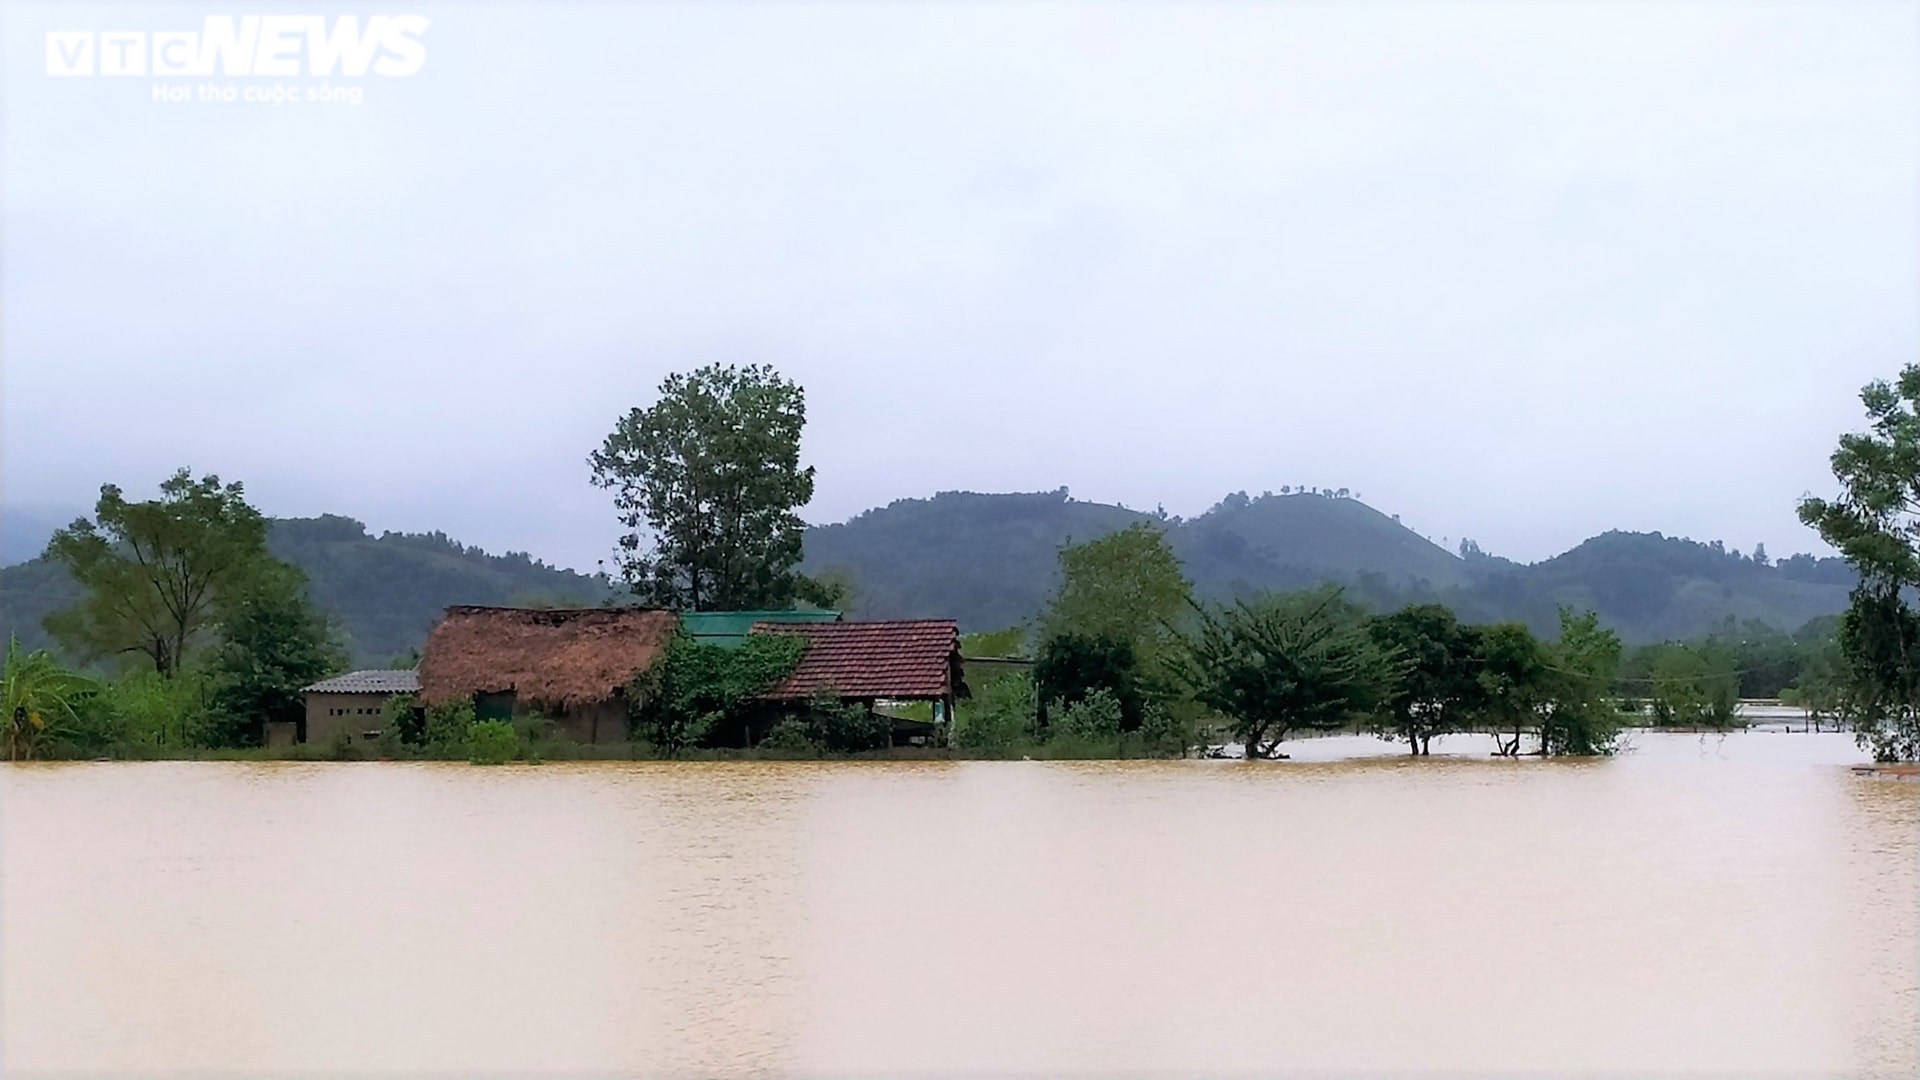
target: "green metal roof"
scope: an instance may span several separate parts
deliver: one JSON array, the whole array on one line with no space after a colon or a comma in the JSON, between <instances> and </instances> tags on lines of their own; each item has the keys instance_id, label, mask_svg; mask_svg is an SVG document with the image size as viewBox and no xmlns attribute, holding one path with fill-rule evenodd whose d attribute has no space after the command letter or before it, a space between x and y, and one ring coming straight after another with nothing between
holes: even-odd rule
<instances>
[{"instance_id":1,"label":"green metal roof","mask_svg":"<svg viewBox=\"0 0 1920 1080\"><path fill-rule=\"evenodd\" d=\"M764 621L805 623L810 622L835 622L841 619L840 613L830 609L806 609L802 610L682 612L680 617L683 630L702 643L731 647L737 646L744 641L755 622Z\"/></svg>"}]
</instances>

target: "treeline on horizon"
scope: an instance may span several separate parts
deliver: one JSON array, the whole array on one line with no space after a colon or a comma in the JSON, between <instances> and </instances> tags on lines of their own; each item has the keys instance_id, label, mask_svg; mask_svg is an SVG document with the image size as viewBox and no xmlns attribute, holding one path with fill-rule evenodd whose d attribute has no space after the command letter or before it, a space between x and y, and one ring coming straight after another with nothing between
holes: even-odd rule
<instances>
[{"instance_id":1,"label":"treeline on horizon","mask_svg":"<svg viewBox=\"0 0 1920 1080\"><path fill-rule=\"evenodd\" d=\"M1162 528L1199 597L1229 599L1334 582L1375 611L1418 603L1443 603L1471 622L1523 621L1540 634L1553 633L1561 606L1591 610L1630 643L1693 639L1718 630L1729 616L1792 634L1814 617L1841 612L1855 577L1845 561L1802 554L1772 562L1762 548L1750 553L1654 533L1605 532L1554 558L1526 565L1486 553L1467 539L1456 556L1356 499L1293 494L1231 495L1201 515L1187 519L1074 500L1064 490L1004 495L955 492L894 502L839 524L808 530L805 567L843 572L854 584L854 606L864 618L955 616L970 630L1024 623L1040 612L1058 576L1054 555L1063 543L1091 540L1138 522Z\"/></svg>"},{"instance_id":2,"label":"treeline on horizon","mask_svg":"<svg viewBox=\"0 0 1920 1080\"><path fill-rule=\"evenodd\" d=\"M1906 604L1920 570L1902 463L1919 459L1920 366L1862 392L1876 431L1843 438L1832 464L1848 494L1842 501L1802 500L1800 516L1843 552L1856 575L1843 616L1782 631L1780 621L1725 613L1695 640L1628 649L1601 613L1674 607L1658 586L1731 597L1737 577L1820 590L1829 566L1652 537L1610 533L1527 569L1464 544L1457 558L1341 492L1230 497L1192 523L1105 506L1096 539L1060 543L1027 529L1051 556L1054 584L1025 633L1036 654L1032 677L999 681L949 727L962 750L1071 744L1180 753L1222 730L1260 758L1296 729L1372 728L1423 752L1432 736L1454 730L1496 731L1501 754L1518 754L1525 734L1539 755L1608 753L1623 715L1692 727L1731 727L1739 696L1790 696L1820 713L1842 713L1879 755L1911 756L1920 673L1920 618ZM270 525L233 485L183 469L163 484L161 499L134 503L106 484L94 515L55 533L40 564L64 569L78 595L41 622L70 655L95 663L120 658L125 678L101 684L9 640L8 694L45 706L13 705L10 744L33 755L83 727L76 704L122 699L108 715L177 747L257 743L261 724L298 711L298 687L345 664L341 626L315 604L308 572L269 548ZM879 614L871 583L837 565L802 566L814 469L799 464L805 393L768 366L712 366L667 377L653 406L628 410L589 461L594 485L609 490L622 533L616 555L620 583L606 599L679 610L759 610L813 604ZM492 558L437 537L370 540L351 519L322 518L295 528L323 570L337 553L375 546L434 559L455 578L467 569L553 572L521 555ZM1526 617L1480 618L1472 607L1423 597L1476 597L1505 589L1554 606L1550 633ZM697 651L687 670L706 673L680 698L712 712L711 681L742 702L758 693ZM1258 530L1286 533L1323 583L1295 588ZM1673 556L1668 574L1595 575L1650 542ZM936 543L896 542L892 561L904 565L978 536L935 530ZM1584 571L1575 589L1531 591L1523 575L1566 573ZM940 585L991 596L955 562ZM201 717L203 730L149 723L162 714ZM1224 567L1211 591L1196 587L1192 567ZM788 729L789 752L806 743L805 726ZM1056 491L1051 509L1083 509ZM1391 564L1402 574L1372 595ZM172 703L136 716L156 696Z\"/></svg>"},{"instance_id":3,"label":"treeline on horizon","mask_svg":"<svg viewBox=\"0 0 1920 1080\"><path fill-rule=\"evenodd\" d=\"M1553 633L1561 606L1594 611L1629 644L1698 639L1722 632L1729 618L1742 627L1759 623L1798 639L1808 621L1841 611L1856 577L1843 560L1799 555L1781 560L1659 534L1605 533L1551 559L1525 565L1485 553L1469 539L1451 554L1352 497L1232 494L1205 513L1189 520L1074 500L1063 490L994 495L956 492L895 502L836 525L806 527L801 535L802 570L847 586L843 606L858 618L953 617L969 632L1034 620L1057 582L1056 554L1063 544L1097 538L1136 522L1155 522L1165 531L1198 597L1222 600L1338 582L1352 599L1380 612L1415 603L1442 603L1470 622L1522 621L1539 634ZM325 515L311 519L268 519L268 549L305 572L316 604L336 621L349 656L365 666L417 649L444 607L461 603L566 606L615 602L630 594L623 582L552 566L521 552L492 555L439 533L372 533L351 517ZM80 590L64 567L45 558L0 569L0 635L15 634L30 648L57 646L42 624L46 616L76 600Z\"/></svg>"},{"instance_id":4,"label":"treeline on horizon","mask_svg":"<svg viewBox=\"0 0 1920 1080\"><path fill-rule=\"evenodd\" d=\"M1471 540L1460 545L1466 584L1394 581L1384 572L1270 568L1224 578L1208 550L1248 543L1181 533L1179 527L1260 506L1261 496L1239 503L1232 499L1186 523L1073 500L1060 491L1025 495L944 494L928 500L906 500L859 516L847 525L808 529L805 549L831 551L841 560L822 569L850 586L842 605L857 618L955 616L969 633L1033 621L1058 579L1056 554L1063 543L1105 535L1137 519L1162 523L1202 599L1230 599L1333 582L1343 584L1349 598L1376 612L1424 602L1445 605L1467 622L1521 621L1540 634L1552 633L1561 605L1593 610L1633 648L1671 640L1707 645L1708 639L1807 642L1829 636L1854 574L1842 560L1801 555L1768 563L1763 551L1750 554L1655 534L1606 533L1553 560L1525 566L1482 553ZM619 582L555 567L518 551L495 556L439 533L370 533L355 519L327 514L311 519L268 519L269 552L303 570L316 606L334 620L352 662L373 667L418 649L438 613L455 603L564 607L621 601L628 593ZM45 616L76 601L81 591L61 564L41 559L0 570L0 636L17 635L28 649L57 646L43 626ZM1686 632L1657 633L1660 613L1687 606L1689 596L1699 599L1698 609L1673 618ZM1792 680L1765 677L1742 688L1744 697L1771 697ZM1808 592L1793 603L1767 603L1783 581ZM934 550L902 533L960 536L964 542L940 541ZM1005 531L998 544L977 535L981 521ZM851 545L842 530L871 529ZM1203 527L1226 533L1231 519ZM1368 519L1389 520L1354 502ZM1735 616L1727 607L1768 615Z\"/></svg>"}]
</instances>

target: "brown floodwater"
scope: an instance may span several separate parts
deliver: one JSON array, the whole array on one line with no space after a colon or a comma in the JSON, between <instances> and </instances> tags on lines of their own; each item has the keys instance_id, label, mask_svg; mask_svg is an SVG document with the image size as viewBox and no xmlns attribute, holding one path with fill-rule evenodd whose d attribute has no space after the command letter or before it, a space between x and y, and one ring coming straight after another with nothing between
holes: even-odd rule
<instances>
[{"instance_id":1,"label":"brown floodwater","mask_svg":"<svg viewBox=\"0 0 1920 1080\"><path fill-rule=\"evenodd\" d=\"M1638 735L1620 758L1580 762L1490 762L1469 738L1435 745L1459 755L1412 762L1367 739L1309 740L1291 763L602 763L490 769L438 764L72 764L1 769L0 1052L10 1073L591 1073L603 1075L1243 1075L1288 1072L1920 1074L1920 784L1851 775L1860 755L1846 735L1752 733L1730 736Z\"/></svg>"}]
</instances>

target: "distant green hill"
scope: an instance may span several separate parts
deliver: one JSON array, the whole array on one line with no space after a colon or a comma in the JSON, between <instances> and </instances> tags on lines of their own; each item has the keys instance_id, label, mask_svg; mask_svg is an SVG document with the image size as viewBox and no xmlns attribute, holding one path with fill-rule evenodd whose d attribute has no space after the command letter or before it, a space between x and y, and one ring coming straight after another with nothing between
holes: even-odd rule
<instances>
[{"instance_id":1,"label":"distant green hill","mask_svg":"<svg viewBox=\"0 0 1920 1080\"><path fill-rule=\"evenodd\" d=\"M1522 620L1542 632L1552 632L1559 603L1592 609L1631 642L1698 636L1732 618L1765 622L1786 631L1843 609L1854 577L1843 561L1799 556L1768 565L1718 546L1652 534L1608 532L1544 562L1525 566L1464 545L1460 555L1446 551L1356 499L1315 494L1231 495L1193 520L1073 499L1062 490L1021 494L940 493L931 498L900 500L841 523L810 528L805 536L807 571L845 570L854 582L854 613L861 618L953 616L970 632L1024 623L1039 613L1055 583L1057 550L1063 543L1093 539L1137 521L1160 521L1201 597L1219 599L1333 581L1376 610L1422 600L1444 602L1472 621ZM307 573L314 598L344 629L356 664L379 664L418 647L444 607L454 604L579 604L605 601L611 594L605 582L515 553L492 555L437 533L369 535L356 519L330 516L273 521L268 546ZM16 631L27 646L48 644L40 620L76 599L76 588L60 567L36 560L0 569L0 635Z\"/></svg>"},{"instance_id":2,"label":"distant green hill","mask_svg":"<svg viewBox=\"0 0 1920 1080\"><path fill-rule=\"evenodd\" d=\"M1437 589L1466 584L1470 578L1462 560L1357 499L1310 494L1248 496L1241 492L1229 496L1201 516L1176 525L1169 539L1200 594L1218 597L1246 595L1284 586L1305 586L1328 580L1358 581L1362 575L1376 576L1393 588L1416 586Z\"/></svg>"},{"instance_id":3,"label":"distant green hill","mask_svg":"<svg viewBox=\"0 0 1920 1080\"><path fill-rule=\"evenodd\" d=\"M1031 616L1054 585L1058 549L1063 543L1097 538L1150 515L1111 505L1073 501L1062 488L1056 492L1017 494L940 493L929 499L904 499L863 513L847 522L809 528L805 538L805 569L811 572L833 569L849 570L855 582L854 609L864 617L957 617L969 631L1009 626Z\"/></svg>"},{"instance_id":4,"label":"distant green hill","mask_svg":"<svg viewBox=\"0 0 1920 1080\"><path fill-rule=\"evenodd\" d=\"M1728 619L1758 620L1786 630L1844 608L1853 577L1843 561L1800 556L1767 566L1723 547L1653 534L1606 533L1541 564L1522 565L1464 545L1461 556L1448 552L1356 499L1316 494L1248 496L1239 492L1190 521L1160 517L1198 595L1215 600L1336 581L1377 610L1417 601L1443 601L1473 621L1522 620L1544 634L1555 629L1559 604L1592 609L1631 642L1703 635ZM844 569L855 582L855 609L861 617L952 616L971 632L1027 621L1040 610L1055 581L1054 551L1065 539L1087 540L1155 515L1073 499L1063 490L1036 494L941 493L930 499L902 500L840 524L811 528L805 540L809 570Z\"/></svg>"},{"instance_id":5,"label":"distant green hill","mask_svg":"<svg viewBox=\"0 0 1920 1080\"><path fill-rule=\"evenodd\" d=\"M1335 580L1352 582L1384 597L1407 588L1433 590L1466 584L1470 579L1463 561L1358 500L1310 494L1231 496L1191 521L1104 504L1073 500L1065 488L1051 492L1012 494L945 492L928 499L900 500L839 524L813 527L806 532L806 568L811 571L845 570L855 582L855 610L864 617L956 616L969 631L1022 623L1037 613L1056 583L1057 551L1064 542L1091 540L1137 521L1160 520L1200 596L1223 598Z\"/></svg>"},{"instance_id":6,"label":"distant green hill","mask_svg":"<svg viewBox=\"0 0 1920 1080\"><path fill-rule=\"evenodd\" d=\"M307 575L314 601L338 621L357 664L382 664L419 646L444 607L455 604L533 603L559 605L603 602L609 589L595 578L548 565L520 552L496 556L458 543L439 533L369 535L360 521L328 515L309 519L278 519L272 522L268 546L275 555L299 566ZM45 615L74 601L77 588L61 567L39 559L0 570L0 636L13 631L28 646L49 644L40 624Z\"/></svg>"},{"instance_id":7,"label":"distant green hill","mask_svg":"<svg viewBox=\"0 0 1920 1080\"><path fill-rule=\"evenodd\" d=\"M1594 610L1633 641L1694 637L1731 617L1740 622L1756 620L1790 632L1813 618L1842 611L1855 578L1842 559L1817 560L1803 555L1768 566L1715 543L1702 543L1662 535L1612 531L1585 541L1569 551L1519 571L1528 591L1539 598Z\"/></svg>"}]
</instances>

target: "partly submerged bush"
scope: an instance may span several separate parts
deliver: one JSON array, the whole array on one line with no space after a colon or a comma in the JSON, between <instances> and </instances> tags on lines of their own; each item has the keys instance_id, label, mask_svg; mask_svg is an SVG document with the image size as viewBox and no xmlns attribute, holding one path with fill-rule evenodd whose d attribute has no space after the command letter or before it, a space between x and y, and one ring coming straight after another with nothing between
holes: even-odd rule
<instances>
[{"instance_id":1,"label":"partly submerged bush","mask_svg":"<svg viewBox=\"0 0 1920 1080\"><path fill-rule=\"evenodd\" d=\"M498 765L513 760L520 745L520 737L512 723L504 720L480 720L470 723L465 734L469 762L478 765Z\"/></svg>"},{"instance_id":2,"label":"partly submerged bush","mask_svg":"<svg viewBox=\"0 0 1920 1080\"><path fill-rule=\"evenodd\" d=\"M886 748L891 742L892 719L858 704L843 703L835 692L825 689L810 700L807 707L806 722L811 738L826 751L836 753L854 753Z\"/></svg>"},{"instance_id":3,"label":"partly submerged bush","mask_svg":"<svg viewBox=\"0 0 1920 1080\"><path fill-rule=\"evenodd\" d=\"M474 720L474 708L471 700L460 700L431 706L427 709L423 734L423 748L430 757L456 757L465 749L468 731Z\"/></svg>"},{"instance_id":4,"label":"partly submerged bush","mask_svg":"<svg viewBox=\"0 0 1920 1080\"><path fill-rule=\"evenodd\" d=\"M1173 710L1158 703L1150 702L1143 709L1142 725L1138 734L1143 749L1150 754L1174 756L1183 756L1199 741L1196 725Z\"/></svg>"},{"instance_id":5,"label":"partly submerged bush","mask_svg":"<svg viewBox=\"0 0 1920 1080\"><path fill-rule=\"evenodd\" d=\"M1049 723L1057 734L1083 740L1097 740L1118 737L1122 727L1122 709L1119 699L1107 687L1097 687L1087 691L1084 696L1074 701L1056 700L1051 707Z\"/></svg>"},{"instance_id":6,"label":"partly submerged bush","mask_svg":"<svg viewBox=\"0 0 1920 1080\"><path fill-rule=\"evenodd\" d=\"M406 746L420 746L425 738L424 719L412 694L393 694L388 697L383 706L382 740L386 741L389 736L398 744Z\"/></svg>"},{"instance_id":7,"label":"partly submerged bush","mask_svg":"<svg viewBox=\"0 0 1920 1080\"><path fill-rule=\"evenodd\" d=\"M1036 700L1033 679L1023 674L1014 674L991 680L982 685L971 699L958 705L954 725L954 743L960 750L1004 754L1032 735L1035 722Z\"/></svg>"},{"instance_id":8,"label":"partly submerged bush","mask_svg":"<svg viewBox=\"0 0 1920 1080\"><path fill-rule=\"evenodd\" d=\"M202 672L191 668L178 670L171 678L149 671L130 674L100 685L78 709L75 743L65 751L74 756L147 756L160 751L180 751L209 746L211 729L209 680Z\"/></svg>"},{"instance_id":9,"label":"partly submerged bush","mask_svg":"<svg viewBox=\"0 0 1920 1080\"><path fill-rule=\"evenodd\" d=\"M701 643L686 634L676 634L661 657L634 679L628 689L633 732L661 756L675 757L716 737L716 733L748 729L756 698L794 670L807 642L798 636L752 633L735 649Z\"/></svg>"},{"instance_id":10,"label":"partly submerged bush","mask_svg":"<svg viewBox=\"0 0 1920 1080\"><path fill-rule=\"evenodd\" d=\"M824 748L814 737L808 724L799 718L787 718L776 723L758 745L757 749L801 756L819 755Z\"/></svg>"}]
</instances>

